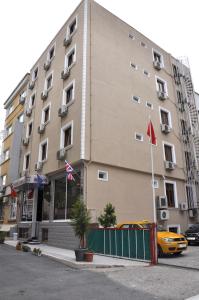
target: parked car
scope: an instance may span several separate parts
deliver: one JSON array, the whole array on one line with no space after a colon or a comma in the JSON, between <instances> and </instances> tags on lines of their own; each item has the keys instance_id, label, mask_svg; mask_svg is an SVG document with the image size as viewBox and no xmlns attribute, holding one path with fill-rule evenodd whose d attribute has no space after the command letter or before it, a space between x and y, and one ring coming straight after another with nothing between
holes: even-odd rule
<instances>
[{"instance_id":1,"label":"parked car","mask_svg":"<svg viewBox=\"0 0 199 300\"><path fill-rule=\"evenodd\" d=\"M188 243L186 239L183 235L172 232L166 231L157 231L157 240L158 252L158 256L162 256L164 254L181 254L183 250L184 252L187 248ZM124 222L117 225L116 228L120 228L139 229L148 229L150 224L150 222L145 220L141 221L136 221Z\"/></svg>"},{"instance_id":2,"label":"parked car","mask_svg":"<svg viewBox=\"0 0 199 300\"><path fill-rule=\"evenodd\" d=\"M188 242L188 244L199 244L199 225L198 223L193 225L192 225L189 229L185 231L185 236Z\"/></svg>"}]
</instances>

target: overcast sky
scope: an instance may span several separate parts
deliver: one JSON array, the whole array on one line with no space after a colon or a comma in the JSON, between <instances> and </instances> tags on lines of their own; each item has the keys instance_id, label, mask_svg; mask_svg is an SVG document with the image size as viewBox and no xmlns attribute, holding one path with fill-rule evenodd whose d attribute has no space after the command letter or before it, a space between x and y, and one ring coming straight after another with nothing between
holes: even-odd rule
<instances>
[{"instance_id":1,"label":"overcast sky","mask_svg":"<svg viewBox=\"0 0 199 300\"><path fill-rule=\"evenodd\" d=\"M2 129L4 118L3 104L27 71L28 72L34 63L79 3L79 0L36 0L32 1L28 0L8 0L0 2L0 35L1 39L0 56L0 114L1 116L0 129ZM199 93L199 82L198 78L199 62L198 22L199 6L198 1L194 0L165 0L141 0L137 1L133 0L98 0L96 1L133 27L145 35L175 57L188 56L192 74L195 90Z\"/></svg>"}]
</instances>

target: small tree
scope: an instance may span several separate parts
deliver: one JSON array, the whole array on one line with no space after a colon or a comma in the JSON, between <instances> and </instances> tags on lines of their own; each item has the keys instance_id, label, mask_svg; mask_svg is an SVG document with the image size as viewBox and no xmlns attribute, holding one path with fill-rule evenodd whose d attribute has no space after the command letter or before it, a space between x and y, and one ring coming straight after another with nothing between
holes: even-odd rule
<instances>
[{"instance_id":1,"label":"small tree","mask_svg":"<svg viewBox=\"0 0 199 300\"><path fill-rule=\"evenodd\" d=\"M116 223L115 207L113 207L111 203L107 203L104 209L104 214L101 214L98 219L99 223L104 227L110 227L115 225Z\"/></svg>"},{"instance_id":2,"label":"small tree","mask_svg":"<svg viewBox=\"0 0 199 300\"><path fill-rule=\"evenodd\" d=\"M86 246L85 234L86 234L88 230L91 217L90 216L86 206L83 201L82 202L79 198L74 204L72 207L71 211L71 215L72 221L74 228L76 236L79 238L80 242L80 248L85 248Z\"/></svg>"}]
</instances>

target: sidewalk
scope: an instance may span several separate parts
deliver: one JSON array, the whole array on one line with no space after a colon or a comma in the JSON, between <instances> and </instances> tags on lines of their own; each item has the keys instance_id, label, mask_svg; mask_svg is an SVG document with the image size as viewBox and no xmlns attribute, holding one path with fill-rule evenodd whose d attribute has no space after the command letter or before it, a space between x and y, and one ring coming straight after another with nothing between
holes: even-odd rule
<instances>
[{"instance_id":1,"label":"sidewalk","mask_svg":"<svg viewBox=\"0 0 199 300\"><path fill-rule=\"evenodd\" d=\"M76 262L75 255L74 251L55 247L49 246L45 244L33 245L27 244L31 249L31 250L35 248L40 248L42 252L42 255L46 256L53 259L61 262L70 267L77 268L106 268L119 267L140 266L149 266L149 263L145 262L135 261L126 259L116 258L100 255L94 254L93 262ZM7 240L6 239L5 244L15 247L17 242L18 241L11 240Z\"/></svg>"}]
</instances>

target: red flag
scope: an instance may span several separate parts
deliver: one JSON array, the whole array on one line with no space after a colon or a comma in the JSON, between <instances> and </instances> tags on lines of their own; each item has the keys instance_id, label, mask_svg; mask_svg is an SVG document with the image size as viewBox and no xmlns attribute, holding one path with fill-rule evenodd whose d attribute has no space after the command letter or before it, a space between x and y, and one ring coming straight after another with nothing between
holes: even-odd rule
<instances>
[{"instance_id":1,"label":"red flag","mask_svg":"<svg viewBox=\"0 0 199 300\"><path fill-rule=\"evenodd\" d=\"M150 121L148 125L147 134L150 138L150 142L155 145L156 145L156 138L152 122Z\"/></svg>"},{"instance_id":2,"label":"red flag","mask_svg":"<svg viewBox=\"0 0 199 300\"><path fill-rule=\"evenodd\" d=\"M17 193L13 186L14 185L10 185L11 191L11 197L15 198L17 195Z\"/></svg>"}]
</instances>

